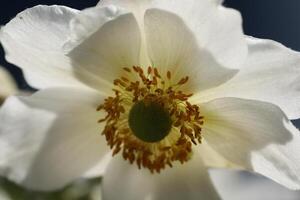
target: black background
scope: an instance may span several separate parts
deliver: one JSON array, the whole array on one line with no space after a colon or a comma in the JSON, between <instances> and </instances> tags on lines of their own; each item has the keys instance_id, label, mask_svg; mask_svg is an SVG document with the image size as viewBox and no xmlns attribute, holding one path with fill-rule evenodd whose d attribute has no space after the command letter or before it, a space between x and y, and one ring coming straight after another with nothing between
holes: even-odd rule
<instances>
[{"instance_id":1,"label":"black background","mask_svg":"<svg viewBox=\"0 0 300 200\"><path fill-rule=\"evenodd\" d=\"M300 0L225 0L225 6L234 8L238 10L242 13L243 19L244 32L248 35L260 38L266 38L278 41L282 43L286 46L296 50L300 51ZM94 0L52 0L2 0L0 4L0 24L3 25L5 24L18 13L25 9L39 4L52 5L54 4L65 5L73 8L80 9L96 5L98 1ZM27 89L29 88L23 78L20 70L14 66L7 63L4 59L3 50L1 46L0 51L0 64L9 70L14 76L18 84L21 89ZM300 128L300 120L296 123Z\"/></svg>"}]
</instances>

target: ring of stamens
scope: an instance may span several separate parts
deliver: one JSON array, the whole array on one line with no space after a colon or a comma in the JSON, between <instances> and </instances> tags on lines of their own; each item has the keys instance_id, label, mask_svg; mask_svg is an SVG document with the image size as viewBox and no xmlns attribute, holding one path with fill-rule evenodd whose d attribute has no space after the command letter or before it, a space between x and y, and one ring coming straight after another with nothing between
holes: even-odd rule
<instances>
[{"instance_id":1,"label":"ring of stamens","mask_svg":"<svg viewBox=\"0 0 300 200\"><path fill-rule=\"evenodd\" d=\"M97 121L100 123L106 123L102 133L105 137L109 146L113 150L113 154L122 153L123 158L131 163L136 163L139 168L147 168L152 172L159 172L167 166L173 167L173 161L178 161L182 163L186 162L190 159L192 152L192 144L196 145L201 142L201 127L204 121L198 106L190 104L188 99L193 94L186 94L179 89L188 82L189 78L185 77L172 84L172 76L169 70L163 78L156 67L148 67L145 73L140 66L134 66L131 68L123 68L125 75L113 81L116 88L113 88L115 96L106 98L103 103L96 109L99 111L106 111L106 117ZM156 142L146 142L136 137L129 125L128 119L130 111L134 105L141 101L147 103L157 103L163 107L169 115L172 121L172 125L170 130L166 137Z\"/></svg>"}]
</instances>

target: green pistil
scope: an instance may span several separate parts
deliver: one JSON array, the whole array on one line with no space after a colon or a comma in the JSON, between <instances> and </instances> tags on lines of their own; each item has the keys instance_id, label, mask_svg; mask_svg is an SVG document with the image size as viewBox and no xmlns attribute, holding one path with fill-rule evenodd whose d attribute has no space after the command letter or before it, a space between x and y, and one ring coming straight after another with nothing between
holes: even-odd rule
<instances>
[{"instance_id":1,"label":"green pistil","mask_svg":"<svg viewBox=\"0 0 300 200\"><path fill-rule=\"evenodd\" d=\"M169 133L172 125L172 122L169 113L160 105L158 103L152 102L146 104L142 101L138 101L140 102L135 103L133 107L131 108L129 116L129 125L134 135L142 141L151 143L160 141L166 137Z\"/></svg>"}]
</instances>

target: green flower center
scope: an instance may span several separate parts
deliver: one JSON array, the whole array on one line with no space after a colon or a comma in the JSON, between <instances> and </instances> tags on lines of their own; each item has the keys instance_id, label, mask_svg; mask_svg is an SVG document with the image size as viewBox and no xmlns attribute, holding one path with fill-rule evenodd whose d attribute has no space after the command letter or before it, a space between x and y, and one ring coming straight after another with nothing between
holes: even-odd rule
<instances>
[{"instance_id":1,"label":"green flower center","mask_svg":"<svg viewBox=\"0 0 300 200\"><path fill-rule=\"evenodd\" d=\"M133 105L130 111L128 123L134 135L142 141L152 143L160 141L166 137L169 133L171 129L172 125L172 121L170 116L163 106L155 102L149 102L145 103L144 101L139 101Z\"/></svg>"}]
</instances>

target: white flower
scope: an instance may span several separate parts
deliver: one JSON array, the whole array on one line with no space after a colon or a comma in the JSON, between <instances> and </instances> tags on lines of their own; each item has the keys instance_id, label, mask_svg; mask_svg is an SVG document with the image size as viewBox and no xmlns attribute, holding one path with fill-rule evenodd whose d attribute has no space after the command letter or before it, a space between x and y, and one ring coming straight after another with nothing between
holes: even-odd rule
<instances>
[{"instance_id":1,"label":"white flower","mask_svg":"<svg viewBox=\"0 0 300 200\"><path fill-rule=\"evenodd\" d=\"M1 66L0 67L0 105L7 97L16 93L17 89L17 87L13 79L9 73Z\"/></svg>"},{"instance_id":2,"label":"white flower","mask_svg":"<svg viewBox=\"0 0 300 200\"><path fill-rule=\"evenodd\" d=\"M1 29L0 39L5 49L7 60L22 68L28 83L41 90L29 97L10 97L0 111L0 172L12 180L34 189L47 190L57 189L80 177L103 175L103 199L218 199L219 197L211 183L207 167L238 168L260 173L291 189L300 189L300 133L288 120L300 117L299 84L300 55L273 41L250 38L243 35L239 12L222 7L220 0L104 0L96 7L80 11L60 6L38 6L24 11ZM116 156L112 158L112 153L107 143L111 146ZM149 136L150 131L158 134Z\"/></svg>"}]
</instances>

